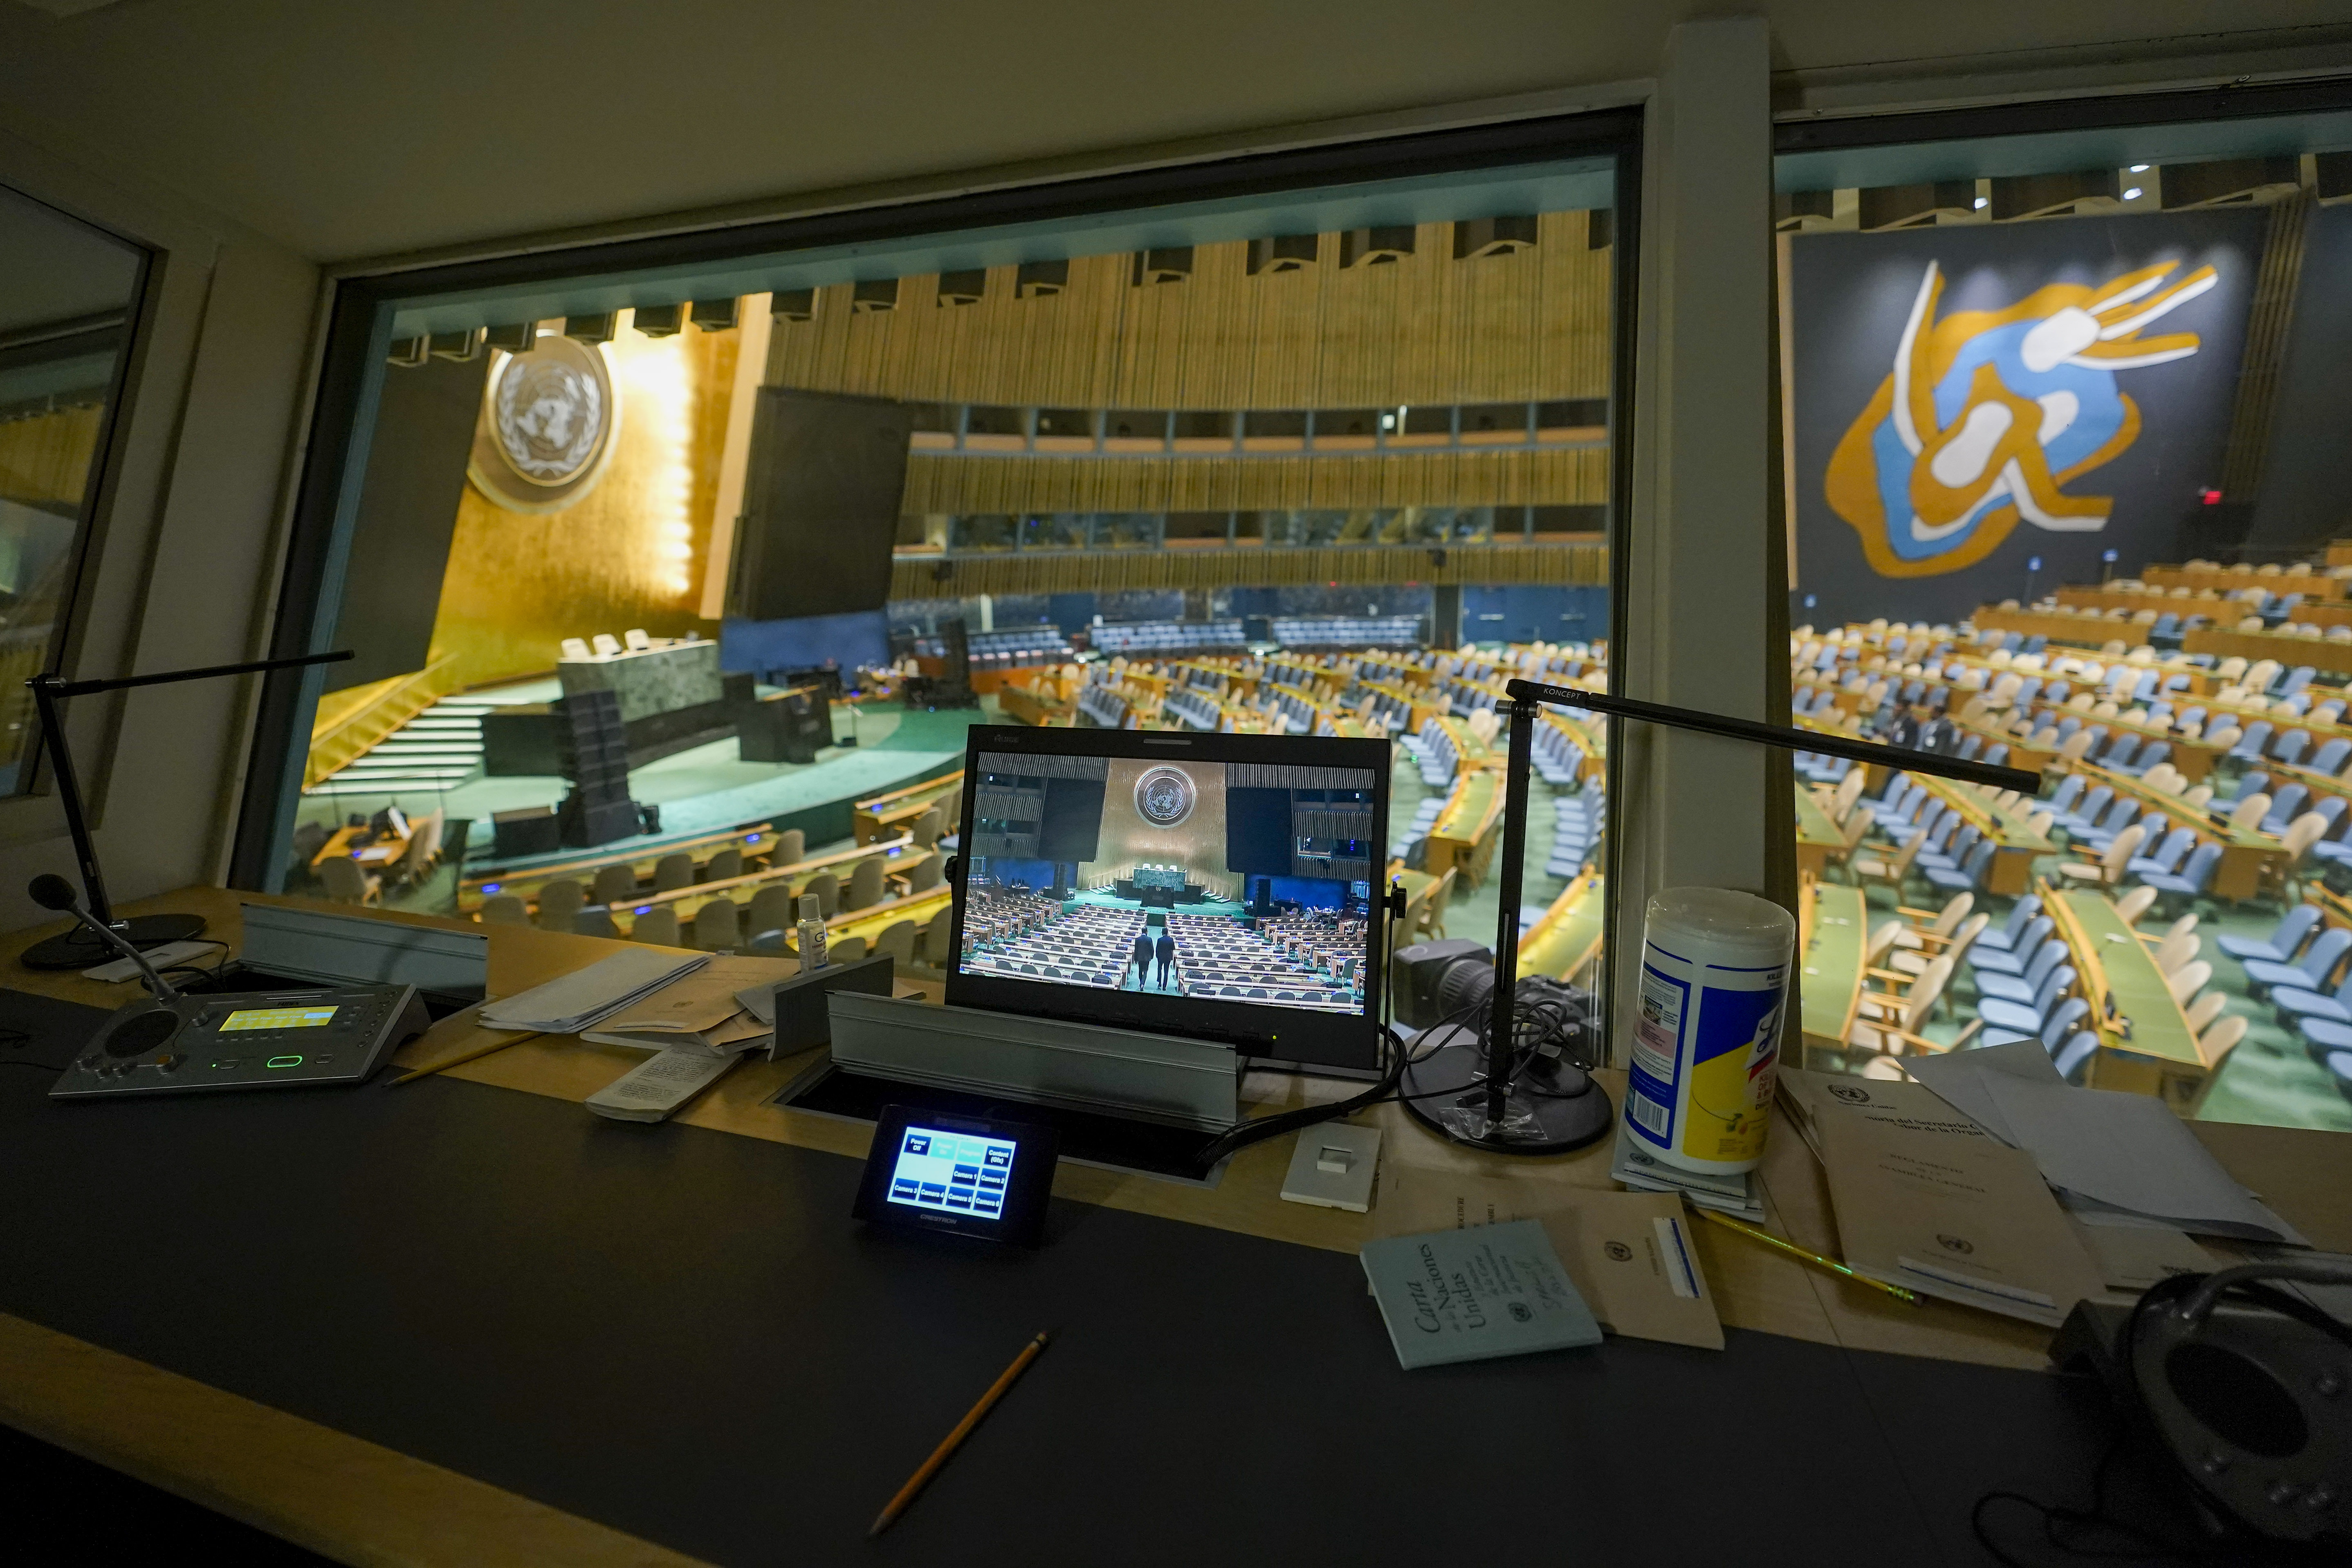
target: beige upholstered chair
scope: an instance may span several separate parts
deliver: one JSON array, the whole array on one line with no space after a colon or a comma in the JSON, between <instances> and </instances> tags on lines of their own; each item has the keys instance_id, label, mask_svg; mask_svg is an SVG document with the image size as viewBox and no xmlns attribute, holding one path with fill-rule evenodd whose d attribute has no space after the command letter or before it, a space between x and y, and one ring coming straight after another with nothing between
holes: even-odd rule
<instances>
[{"instance_id":1,"label":"beige upholstered chair","mask_svg":"<svg viewBox=\"0 0 2352 1568\"><path fill-rule=\"evenodd\" d=\"M866 940L858 936L845 936L836 939L829 939L826 947L826 958L829 964L844 964L859 961L868 955Z\"/></svg>"},{"instance_id":2,"label":"beige upholstered chair","mask_svg":"<svg viewBox=\"0 0 2352 1568\"><path fill-rule=\"evenodd\" d=\"M2083 860L2057 864L2056 870L2062 878L2111 887L2119 883L2131 858L2137 854L2147 832L2137 823L2119 833L2102 857L2095 861Z\"/></svg>"},{"instance_id":3,"label":"beige upholstered chair","mask_svg":"<svg viewBox=\"0 0 2352 1568\"><path fill-rule=\"evenodd\" d=\"M814 876L801 889L802 893L818 898L821 913L829 920L841 910L841 893L838 877L829 869Z\"/></svg>"},{"instance_id":4,"label":"beige upholstered chair","mask_svg":"<svg viewBox=\"0 0 2352 1568\"><path fill-rule=\"evenodd\" d=\"M2167 938L2155 949L2154 960L2160 972L2168 976L2176 973L2197 956L2201 948L2201 939L2192 932L2182 932Z\"/></svg>"},{"instance_id":5,"label":"beige upholstered chair","mask_svg":"<svg viewBox=\"0 0 2352 1568\"><path fill-rule=\"evenodd\" d=\"M592 898L595 904L609 906L625 906L635 898L637 891L636 875L633 865L622 863L601 867L594 875Z\"/></svg>"},{"instance_id":6,"label":"beige upholstered chair","mask_svg":"<svg viewBox=\"0 0 2352 1568\"><path fill-rule=\"evenodd\" d=\"M796 863L806 858L805 831L797 827L780 832L775 836L769 858L771 866L780 868Z\"/></svg>"},{"instance_id":7,"label":"beige upholstered chair","mask_svg":"<svg viewBox=\"0 0 2352 1568\"><path fill-rule=\"evenodd\" d=\"M743 934L747 947L752 951L773 952L782 950L796 923L795 896L789 885L779 882L761 886L752 896L743 924Z\"/></svg>"},{"instance_id":8,"label":"beige upholstered chair","mask_svg":"<svg viewBox=\"0 0 2352 1568\"><path fill-rule=\"evenodd\" d=\"M883 895L885 867L881 857L869 857L857 862L853 870L847 891L843 900L845 908L854 910L867 908L880 901Z\"/></svg>"},{"instance_id":9,"label":"beige upholstered chair","mask_svg":"<svg viewBox=\"0 0 2352 1568\"><path fill-rule=\"evenodd\" d=\"M913 962L919 927L911 921L899 921L883 931L875 941L875 952L878 954L889 954L896 968L903 969Z\"/></svg>"},{"instance_id":10,"label":"beige upholstered chair","mask_svg":"<svg viewBox=\"0 0 2352 1568\"><path fill-rule=\"evenodd\" d=\"M518 895L500 893L486 900L479 913L483 923L522 926L530 924L529 910L523 900Z\"/></svg>"},{"instance_id":11,"label":"beige upholstered chair","mask_svg":"<svg viewBox=\"0 0 2352 1568\"><path fill-rule=\"evenodd\" d=\"M925 856L916 863L908 875L908 889L910 895L934 889L942 885L944 857L935 852Z\"/></svg>"},{"instance_id":12,"label":"beige upholstered chair","mask_svg":"<svg viewBox=\"0 0 2352 1568\"><path fill-rule=\"evenodd\" d=\"M681 945L678 922L675 908L659 904L635 917L629 933L629 940L638 942L675 947Z\"/></svg>"},{"instance_id":13,"label":"beige upholstered chair","mask_svg":"<svg viewBox=\"0 0 2352 1568\"><path fill-rule=\"evenodd\" d=\"M600 908L586 908L575 913L572 919L572 933L606 939L618 939L622 935L609 910Z\"/></svg>"},{"instance_id":14,"label":"beige upholstered chair","mask_svg":"<svg viewBox=\"0 0 2352 1568\"><path fill-rule=\"evenodd\" d=\"M743 857L740 847L730 847L714 853L706 864L698 879L703 882L716 882L733 879L743 875Z\"/></svg>"},{"instance_id":15,"label":"beige upholstered chair","mask_svg":"<svg viewBox=\"0 0 2352 1568\"><path fill-rule=\"evenodd\" d=\"M579 881L570 879L556 879L541 885L538 891L538 924L544 930L565 931L572 930L572 917L588 901Z\"/></svg>"},{"instance_id":16,"label":"beige upholstered chair","mask_svg":"<svg viewBox=\"0 0 2352 1568\"><path fill-rule=\"evenodd\" d=\"M654 884L656 892L667 892L692 886L695 879L693 860L690 856L681 851L661 856L656 864Z\"/></svg>"},{"instance_id":17,"label":"beige upholstered chair","mask_svg":"<svg viewBox=\"0 0 2352 1568\"><path fill-rule=\"evenodd\" d=\"M2258 792L2235 804L2230 814L2229 820L2233 828L2258 829L2273 805L2273 797L2267 793Z\"/></svg>"},{"instance_id":18,"label":"beige upholstered chair","mask_svg":"<svg viewBox=\"0 0 2352 1568\"><path fill-rule=\"evenodd\" d=\"M944 830L942 817L936 806L919 816L909 830L914 845L918 849L928 850L937 844Z\"/></svg>"},{"instance_id":19,"label":"beige upholstered chair","mask_svg":"<svg viewBox=\"0 0 2352 1568\"><path fill-rule=\"evenodd\" d=\"M1858 1005L1855 1025L1846 1042L1852 1047L1890 1055L1903 1054L1906 1049L1933 1052L1944 1049L1918 1033L1949 980L1954 966L1948 958L1937 958L1915 978L1895 974L1895 980L1908 983L1906 988L1893 993L1864 989Z\"/></svg>"},{"instance_id":20,"label":"beige upholstered chair","mask_svg":"<svg viewBox=\"0 0 2352 1568\"><path fill-rule=\"evenodd\" d=\"M380 879L365 871L350 857L338 855L320 863L319 872L327 897L333 901L365 903L375 901L381 888ZM519 910L522 901L516 899L515 903Z\"/></svg>"},{"instance_id":21,"label":"beige upholstered chair","mask_svg":"<svg viewBox=\"0 0 2352 1568\"><path fill-rule=\"evenodd\" d=\"M2218 991L2210 991L2200 996L2185 1009L2185 1017L2190 1028L2201 1035L2208 1026L2226 1010L2227 994Z\"/></svg>"},{"instance_id":22,"label":"beige upholstered chair","mask_svg":"<svg viewBox=\"0 0 2352 1568\"><path fill-rule=\"evenodd\" d=\"M2135 926L2137 922L2155 902L2157 896L2156 889L2142 885L2134 888L2112 901L2117 915L2126 926Z\"/></svg>"},{"instance_id":23,"label":"beige upholstered chair","mask_svg":"<svg viewBox=\"0 0 2352 1568\"><path fill-rule=\"evenodd\" d=\"M697 910L693 918L693 946L707 952L734 952L742 945L739 907L730 900L719 896L709 900Z\"/></svg>"}]
</instances>

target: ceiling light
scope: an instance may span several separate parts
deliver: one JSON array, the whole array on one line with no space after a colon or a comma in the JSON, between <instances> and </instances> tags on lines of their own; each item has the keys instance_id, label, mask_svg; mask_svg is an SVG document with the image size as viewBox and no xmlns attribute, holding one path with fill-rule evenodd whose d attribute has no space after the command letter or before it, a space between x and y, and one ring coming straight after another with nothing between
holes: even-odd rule
<instances>
[{"instance_id":1,"label":"ceiling light","mask_svg":"<svg viewBox=\"0 0 2352 1568\"><path fill-rule=\"evenodd\" d=\"M2141 187L2135 186L2126 190L2123 194L2122 199L2126 201L2135 200L2142 196L2144 193Z\"/></svg>"},{"instance_id":2,"label":"ceiling light","mask_svg":"<svg viewBox=\"0 0 2352 1568\"><path fill-rule=\"evenodd\" d=\"M1982 196L1974 197L1973 205L1975 209L1981 210L1989 207L1989 198Z\"/></svg>"},{"instance_id":3,"label":"ceiling light","mask_svg":"<svg viewBox=\"0 0 2352 1568\"><path fill-rule=\"evenodd\" d=\"M2128 166L2127 172L2134 174L2146 173L2151 166L2147 163L2137 163Z\"/></svg>"}]
</instances>

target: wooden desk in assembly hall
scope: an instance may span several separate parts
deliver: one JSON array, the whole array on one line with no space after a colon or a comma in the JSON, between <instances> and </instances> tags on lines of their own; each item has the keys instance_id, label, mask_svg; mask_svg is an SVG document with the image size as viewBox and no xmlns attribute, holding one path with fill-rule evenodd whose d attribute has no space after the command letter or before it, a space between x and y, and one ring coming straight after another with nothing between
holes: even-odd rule
<instances>
[{"instance_id":1,"label":"wooden desk in assembly hall","mask_svg":"<svg viewBox=\"0 0 2352 1568\"><path fill-rule=\"evenodd\" d=\"M2097 1398L2044 1370L2045 1332L1937 1302L1906 1309L1706 1226L1696 1240L1730 1333L1721 1353L1617 1338L1598 1350L1402 1373L1353 1258L1366 1217L1280 1201L1290 1138L1247 1149L1211 1189L1064 1164L1043 1249L1016 1258L940 1249L864 1233L848 1216L868 1129L767 1104L805 1061L746 1064L669 1124L613 1123L577 1103L637 1058L572 1039L535 1039L415 1084L88 1103L50 1102L45 1073L0 1073L0 1420L341 1561L369 1563L1415 1563L1455 1555L1467 1539L1496 1562L1722 1561L1748 1540L1787 1560L1986 1563L1968 1524L1972 1500L1998 1486L2079 1499L2110 1428ZM2200 1123L2199 1136L2321 1247L2352 1247L2352 1155L2329 1134ZM21 970L28 931L0 942L9 1056L59 1064L130 989ZM1030 1335L1051 1327L1056 1342L887 1537L866 1542L870 1519ZM1384 1159L1487 1170L1522 1181L1607 1186L1608 1150L1510 1163L1443 1145L1386 1106ZM1824 1186L1801 1139L1778 1137L1762 1173L1771 1227L1815 1251L1836 1250ZM490 927L491 994L509 995L611 951L598 939ZM193 889L131 908L200 911L235 944L240 895ZM1262 1114L1302 1092L1297 1079L1253 1079Z\"/></svg>"}]
</instances>

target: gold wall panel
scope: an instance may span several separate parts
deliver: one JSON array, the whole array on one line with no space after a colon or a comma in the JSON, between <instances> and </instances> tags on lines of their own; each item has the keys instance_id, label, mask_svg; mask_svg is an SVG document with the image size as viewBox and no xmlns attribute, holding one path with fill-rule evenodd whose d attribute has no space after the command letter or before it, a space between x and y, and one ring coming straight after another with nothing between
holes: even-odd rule
<instances>
[{"instance_id":1,"label":"gold wall panel","mask_svg":"<svg viewBox=\"0 0 2352 1568\"><path fill-rule=\"evenodd\" d=\"M900 511L908 515L1089 511L1202 511L1418 506L1598 505L1609 500L1609 452L1599 447L1391 452L1360 455L1237 458L984 456L911 454Z\"/></svg>"},{"instance_id":2,"label":"gold wall panel","mask_svg":"<svg viewBox=\"0 0 2352 1568\"><path fill-rule=\"evenodd\" d=\"M0 499L60 511L79 512L106 409L93 404L0 423Z\"/></svg>"},{"instance_id":3,"label":"gold wall panel","mask_svg":"<svg viewBox=\"0 0 2352 1568\"><path fill-rule=\"evenodd\" d=\"M1078 885L1088 887L1105 879L1129 876L1139 863L1178 866L1217 896L1238 900L1242 893L1242 879L1226 868L1226 804L1224 770L1222 764L1185 766L1150 760L1116 758L1109 761L1104 807L1097 834L1097 859L1077 863ZM1191 779L1195 791L1195 806L1184 821L1169 829L1145 819L1135 805L1135 788L1146 772L1160 766L1172 766Z\"/></svg>"},{"instance_id":4,"label":"gold wall panel","mask_svg":"<svg viewBox=\"0 0 2352 1568\"><path fill-rule=\"evenodd\" d=\"M432 641L431 658L456 656L457 685L474 686L553 668L562 637L642 628L656 636L716 635L716 624L698 615L739 336L736 330L648 339L626 326L604 347L621 410L616 449L600 484L575 504L559 512L530 516L503 509L469 482L461 499Z\"/></svg>"},{"instance_id":5,"label":"gold wall panel","mask_svg":"<svg viewBox=\"0 0 2352 1568\"><path fill-rule=\"evenodd\" d=\"M1181 281L1134 286L1127 253L1073 259L1066 289L1052 297L1016 299L1013 267L989 268L985 297L971 304L940 307L935 275L902 279L895 310L853 313L850 284L822 289L811 321L774 322L766 373L769 384L931 402L1083 408L1299 409L1596 398L1610 395L1612 248L1588 249L1586 213L1542 214L1536 247L1511 254L1454 261L1450 224L1420 225L1413 255L1386 264L1339 268L1337 235L1322 235L1317 266L1249 277L1245 242L1197 246L1192 274Z\"/></svg>"},{"instance_id":6,"label":"gold wall panel","mask_svg":"<svg viewBox=\"0 0 2352 1568\"><path fill-rule=\"evenodd\" d=\"M956 557L947 578L937 577L938 556L903 556L895 563L890 595L893 599L950 599L980 595L1022 595L1156 588L1203 589L1307 584L1489 584L1605 585L1608 581L1608 549L1596 536L1573 542L1444 546L1444 564L1437 564L1431 546L1320 548L1209 547L1124 552L1037 552Z\"/></svg>"}]
</instances>

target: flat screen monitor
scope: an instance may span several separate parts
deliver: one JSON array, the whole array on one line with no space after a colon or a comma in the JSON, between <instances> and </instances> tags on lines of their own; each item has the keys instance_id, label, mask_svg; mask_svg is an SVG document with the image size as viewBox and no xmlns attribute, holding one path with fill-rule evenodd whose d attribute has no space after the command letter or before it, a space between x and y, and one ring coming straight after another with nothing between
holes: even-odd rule
<instances>
[{"instance_id":1,"label":"flat screen monitor","mask_svg":"<svg viewBox=\"0 0 2352 1568\"><path fill-rule=\"evenodd\" d=\"M1115 1026L1228 1043L1256 1058L1354 1073L1377 1068L1381 944L1374 898L1387 832L1389 745L1374 740L987 726L970 730L953 905L953 958L945 981L948 1004Z\"/></svg>"}]
</instances>

